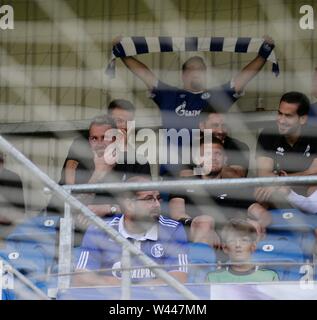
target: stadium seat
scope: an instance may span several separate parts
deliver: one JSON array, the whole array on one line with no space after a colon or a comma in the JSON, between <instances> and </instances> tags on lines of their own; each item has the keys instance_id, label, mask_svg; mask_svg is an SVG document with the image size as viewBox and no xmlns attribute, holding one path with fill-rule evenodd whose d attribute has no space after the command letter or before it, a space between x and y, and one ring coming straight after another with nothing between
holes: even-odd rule
<instances>
[{"instance_id":1,"label":"stadium seat","mask_svg":"<svg viewBox=\"0 0 317 320\"><path fill-rule=\"evenodd\" d=\"M202 264L202 266L196 265L198 266L190 266L188 272L189 270L188 279L188 283L202 283L206 281L206 277L209 271L215 271L216 261L216 255L214 249L208 245L204 243L188 243L188 264Z\"/></svg>"},{"instance_id":2,"label":"stadium seat","mask_svg":"<svg viewBox=\"0 0 317 320\"><path fill-rule=\"evenodd\" d=\"M257 246L256 250L252 257L252 261L256 264L263 263L268 263L268 265L263 267L267 269L273 270L278 273L280 280L286 280L290 281L294 280L298 280L301 278L300 269L300 264L304 263L304 256L302 251L298 244L288 240L288 239L279 238L279 236L267 236L265 240L260 241ZM295 263L299 263L299 265L287 266L287 263ZM286 263L284 266L283 267L283 263Z\"/></svg>"},{"instance_id":3,"label":"stadium seat","mask_svg":"<svg viewBox=\"0 0 317 320\"><path fill-rule=\"evenodd\" d=\"M296 243L300 246L303 251L305 258L311 261L314 249L315 243L315 238L314 231L317 227L317 215L307 214L302 212L297 209L274 209L276 210L269 210L272 215L272 223L268 226L267 231L269 235L277 235L284 238Z\"/></svg>"},{"instance_id":4,"label":"stadium seat","mask_svg":"<svg viewBox=\"0 0 317 320\"><path fill-rule=\"evenodd\" d=\"M24 275L35 284L35 285L46 293L47 289L46 282L48 273L53 265L55 258L56 246L57 230L59 226L59 216L39 216L27 220L23 223L17 226L13 231L6 239L5 244L5 248L1 250L1 256L5 258L10 264Z\"/></svg>"}]
</instances>

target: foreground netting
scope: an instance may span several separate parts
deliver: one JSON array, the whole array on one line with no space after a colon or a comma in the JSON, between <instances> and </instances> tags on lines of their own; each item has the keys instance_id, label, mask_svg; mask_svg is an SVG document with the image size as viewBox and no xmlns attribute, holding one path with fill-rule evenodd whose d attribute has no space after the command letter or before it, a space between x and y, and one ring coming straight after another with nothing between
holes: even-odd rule
<instances>
[{"instance_id":1,"label":"foreground netting","mask_svg":"<svg viewBox=\"0 0 317 320\"><path fill-rule=\"evenodd\" d=\"M129 258L129 251L134 255L138 256L143 263L155 273L167 282L172 291L165 286L157 286L157 290L150 286L130 286L129 272L131 268L128 262L121 270L123 275L122 288L116 288L118 294L113 296L127 299L147 296L145 292L151 290L158 294L160 288L163 293L155 298L179 298L194 299L202 296L197 293L206 292L202 288L210 288L210 285L203 284L183 285L179 283L130 243L124 239L97 217L86 207L68 193L72 188L74 192L89 192L99 190L150 190L154 188L161 190L169 190L176 187L184 188L184 182L175 181L140 183L115 183L99 185L65 186L66 191L57 185L39 170L28 160L2 138L0 138L0 145L17 160L25 165L65 202L65 214L63 218L47 216L34 218L17 227L13 233L7 238L6 246L2 253L3 259L9 261L12 265L29 279L33 285L27 287L41 289L45 296L37 295L37 298L44 298L55 289L55 296L62 299L71 297L67 294L74 291L78 289L70 289L70 278L73 273L72 222L71 206L82 212L90 221L107 233L117 242L122 245L125 258ZM315 266L314 261L307 262L301 247L290 241L285 234L277 234L275 238L271 235L258 244L255 262L277 267L283 281L296 280L300 278L299 274L311 274ZM186 181L192 187L216 188L219 184L234 185L238 187L240 182L244 185L301 184L313 184L317 183L317 177L275 178L232 179L225 181ZM205 265L201 262L190 266L191 282L202 283L206 273L212 271L217 267L212 251L208 256L202 252L196 256L192 255L192 262L202 257L206 258ZM295 284L292 284L293 288L312 284L312 277L308 277ZM22 291L17 293L14 286L15 296L20 299L27 299L32 296ZM10 289L5 288L3 298L10 298ZM292 220L289 212L282 212L282 217ZM169 292L167 296L163 294L165 288ZM140 296L141 287L144 292ZM289 267L289 272L284 271ZM285 287L286 283L280 285ZM194 251L196 255L198 251Z\"/></svg>"}]
</instances>

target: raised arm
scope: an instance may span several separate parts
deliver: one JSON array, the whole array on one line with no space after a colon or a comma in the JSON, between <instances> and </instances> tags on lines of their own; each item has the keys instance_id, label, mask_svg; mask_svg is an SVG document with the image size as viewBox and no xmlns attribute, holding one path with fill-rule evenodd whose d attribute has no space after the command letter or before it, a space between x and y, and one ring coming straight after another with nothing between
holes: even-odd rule
<instances>
[{"instance_id":1,"label":"raised arm","mask_svg":"<svg viewBox=\"0 0 317 320\"><path fill-rule=\"evenodd\" d=\"M142 80L147 87L148 89L152 90L156 85L158 80L152 71L144 64L138 60L133 57L125 57L120 59L123 61L123 62L128 68L130 70L141 80Z\"/></svg>"},{"instance_id":2,"label":"raised arm","mask_svg":"<svg viewBox=\"0 0 317 320\"><path fill-rule=\"evenodd\" d=\"M271 52L274 48L274 43L273 39L267 36L264 36L265 41L260 48L257 57L254 59L241 70L234 78L234 83L235 91L238 93L243 91L245 87L255 76L262 68L266 62L267 59Z\"/></svg>"}]
</instances>

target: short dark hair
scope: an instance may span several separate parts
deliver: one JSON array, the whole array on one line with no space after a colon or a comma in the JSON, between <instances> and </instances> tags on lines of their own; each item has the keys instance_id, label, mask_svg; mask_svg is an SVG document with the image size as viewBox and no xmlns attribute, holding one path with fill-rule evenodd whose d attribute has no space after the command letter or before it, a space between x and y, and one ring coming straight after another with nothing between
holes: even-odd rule
<instances>
[{"instance_id":1,"label":"short dark hair","mask_svg":"<svg viewBox=\"0 0 317 320\"><path fill-rule=\"evenodd\" d=\"M119 196L119 193L117 197L118 199L118 201L123 208L124 206L124 202L126 199L130 199L135 198L136 195L138 191L134 190L125 190L121 192ZM137 183L142 182L148 182L152 181L151 177L149 176L135 175L136 174L132 175L132 174L124 181L127 182Z\"/></svg>"},{"instance_id":2,"label":"short dark hair","mask_svg":"<svg viewBox=\"0 0 317 320\"><path fill-rule=\"evenodd\" d=\"M251 241L254 242L257 240L257 232L254 226L250 223L244 219L236 218L234 218L229 220L228 224L226 224L223 228L221 232L221 238L223 243L226 243L229 235L233 233L237 233L246 236L250 237Z\"/></svg>"},{"instance_id":3,"label":"short dark hair","mask_svg":"<svg viewBox=\"0 0 317 320\"><path fill-rule=\"evenodd\" d=\"M213 105L209 104L207 106L203 108L199 115L199 122L204 121L207 119L210 114L218 114L221 112L217 111L217 110Z\"/></svg>"},{"instance_id":4,"label":"short dark hair","mask_svg":"<svg viewBox=\"0 0 317 320\"><path fill-rule=\"evenodd\" d=\"M108 109L108 114L112 111L117 108L127 111L132 112L130 113L135 113L136 108L135 107L130 101L123 99L114 99L116 100L112 100L109 105L107 111Z\"/></svg>"},{"instance_id":5,"label":"short dark hair","mask_svg":"<svg viewBox=\"0 0 317 320\"><path fill-rule=\"evenodd\" d=\"M113 119L108 115L97 115L99 116L94 117L91 122L89 128L89 132L93 125L108 125L112 127L112 128L116 128L116 125Z\"/></svg>"},{"instance_id":6,"label":"short dark hair","mask_svg":"<svg viewBox=\"0 0 317 320\"><path fill-rule=\"evenodd\" d=\"M224 150L224 147L222 141L213 135L212 136L212 144L216 144L220 145ZM204 144L205 143L205 139L204 139L205 137L203 132L201 132L200 137L200 146ZM209 143L209 139L208 138L207 143Z\"/></svg>"},{"instance_id":7,"label":"short dark hair","mask_svg":"<svg viewBox=\"0 0 317 320\"><path fill-rule=\"evenodd\" d=\"M199 56L194 56L190 58L183 63L182 67L182 71L185 71L187 69L187 65L191 62L196 60L197 61L198 61L203 65L206 70L207 68L207 67L203 58Z\"/></svg>"},{"instance_id":8,"label":"short dark hair","mask_svg":"<svg viewBox=\"0 0 317 320\"><path fill-rule=\"evenodd\" d=\"M310 101L306 95L300 92L292 91L284 94L283 95L280 100L280 104L283 100L283 102L291 103L294 104L294 103L298 104L297 112L298 116L301 116L308 115L310 108Z\"/></svg>"}]
</instances>

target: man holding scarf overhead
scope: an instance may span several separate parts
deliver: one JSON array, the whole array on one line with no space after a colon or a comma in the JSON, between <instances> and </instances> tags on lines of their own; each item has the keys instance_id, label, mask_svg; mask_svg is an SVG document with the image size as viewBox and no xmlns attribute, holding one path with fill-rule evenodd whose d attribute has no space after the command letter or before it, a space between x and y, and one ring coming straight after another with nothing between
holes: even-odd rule
<instances>
[{"instance_id":1,"label":"man holding scarf overhead","mask_svg":"<svg viewBox=\"0 0 317 320\"><path fill-rule=\"evenodd\" d=\"M193 56L184 63L182 67L182 73L183 89L171 86L159 80L153 72L143 63L131 56L121 56L122 61L136 76L142 80L151 92L151 97L158 106L162 112L162 122L164 128L186 129L198 128L198 117L202 109L209 104L221 111L227 111L236 100L244 94L243 90L248 83L261 69L274 48L274 41L269 37L264 37L264 40L258 51L258 55L234 77L227 83L217 88L206 89L207 68L203 59L198 56ZM248 38L239 38L235 44L235 52L250 52L246 49L251 46L252 39ZM223 38L212 38L210 45L210 51L226 51L224 47L228 42ZM142 42L138 37L134 37L134 45L136 48L136 53L140 52L142 46ZM114 47L114 52L123 50L119 41ZM188 38L185 38L185 52L188 48ZM162 51L164 45L160 43ZM173 42L172 46L174 49L175 45ZM191 50L197 49L197 46Z\"/></svg>"}]
</instances>

